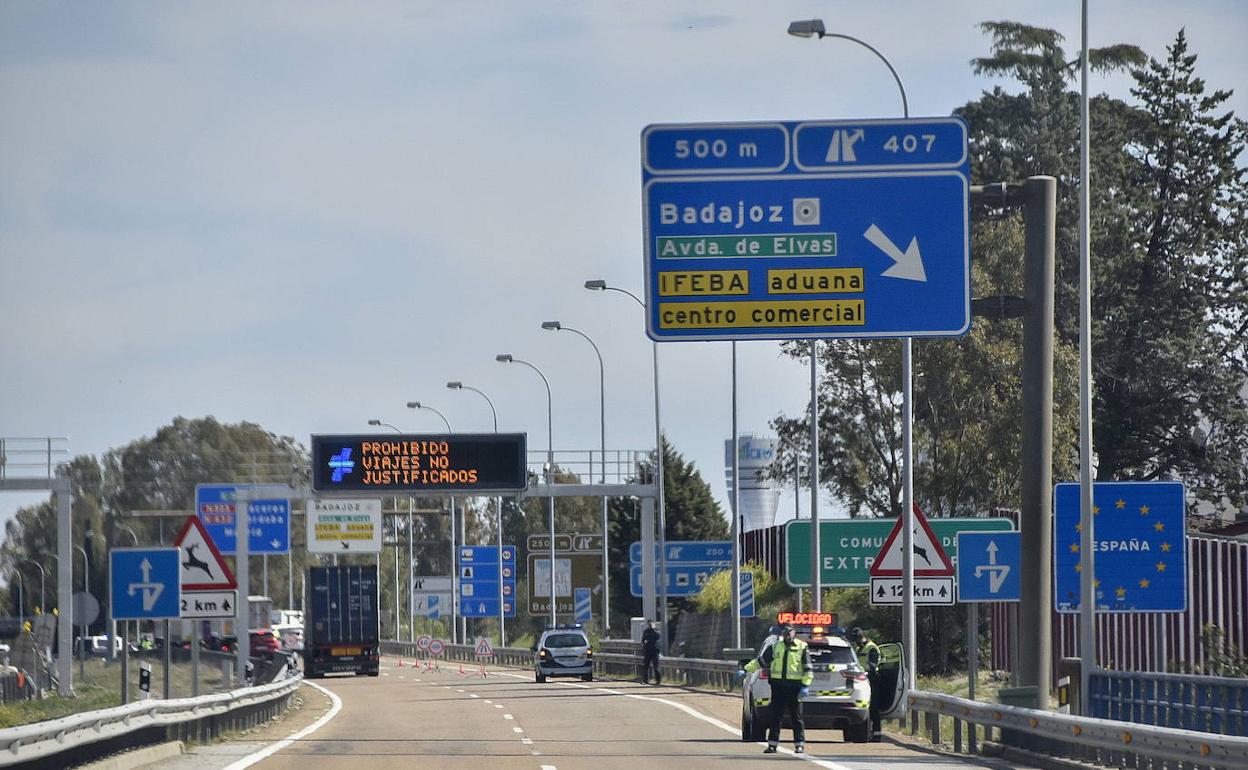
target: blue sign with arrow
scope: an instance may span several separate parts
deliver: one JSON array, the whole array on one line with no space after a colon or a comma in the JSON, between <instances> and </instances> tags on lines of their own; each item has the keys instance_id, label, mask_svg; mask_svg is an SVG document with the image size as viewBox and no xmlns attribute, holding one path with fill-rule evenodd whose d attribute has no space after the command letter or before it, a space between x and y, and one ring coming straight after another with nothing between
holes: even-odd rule
<instances>
[{"instance_id":1,"label":"blue sign with arrow","mask_svg":"<svg viewBox=\"0 0 1248 770\"><path fill-rule=\"evenodd\" d=\"M731 562L732 554L732 541L667 541L666 546L666 563L708 563ZM635 541L629 545L630 564L640 564L642 560L642 543ZM654 550L656 563L658 559L659 547L657 543Z\"/></svg>"},{"instance_id":2,"label":"blue sign with arrow","mask_svg":"<svg viewBox=\"0 0 1248 770\"><path fill-rule=\"evenodd\" d=\"M1184 612L1187 605L1187 580L1184 488L1181 482L1100 482L1093 484L1094 556L1095 589L1097 612ZM1055 486L1054 559L1054 600L1057 611L1071 614L1080 610L1081 551L1080 490L1078 483L1062 483Z\"/></svg>"},{"instance_id":3,"label":"blue sign with arrow","mask_svg":"<svg viewBox=\"0 0 1248 770\"><path fill-rule=\"evenodd\" d=\"M1021 601L1021 533L1016 531L996 532L977 532L962 531L957 534L957 586L958 602Z\"/></svg>"},{"instance_id":4,"label":"blue sign with arrow","mask_svg":"<svg viewBox=\"0 0 1248 770\"><path fill-rule=\"evenodd\" d=\"M921 119L652 125L642 133L643 209L648 335L659 341L694 340L928 336L957 336L970 326L969 200L970 190L966 124L956 117Z\"/></svg>"},{"instance_id":5,"label":"blue sign with arrow","mask_svg":"<svg viewBox=\"0 0 1248 770\"><path fill-rule=\"evenodd\" d=\"M499 550L498 546L465 546L460 548L459 571L460 614L464 617L497 617L499 613L500 575ZM504 617L515 617L516 565L515 561L516 551L514 545L504 545L501 569L501 590L503 597Z\"/></svg>"},{"instance_id":6,"label":"blue sign with arrow","mask_svg":"<svg viewBox=\"0 0 1248 770\"><path fill-rule=\"evenodd\" d=\"M230 555L237 553L237 540L234 503L238 488L251 485L220 484L201 484L196 486L196 512L220 553ZM290 547L290 510L289 501L285 499L251 500L248 507L250 535L248 543L249 553L253 555L289 553Z\"/></svg>"},{"instance_id":7,"label":"blue sign with arrow","mask_svg":"<svg viewBox=\"0 0 1248 770\"><path fill-rule=\"evenodd\" d=\"M179 558L182 550L176 548L113 548L109 552L110 611L113 620L174 619L180 617L181 601Z\"/></svg>"}]
</instances>

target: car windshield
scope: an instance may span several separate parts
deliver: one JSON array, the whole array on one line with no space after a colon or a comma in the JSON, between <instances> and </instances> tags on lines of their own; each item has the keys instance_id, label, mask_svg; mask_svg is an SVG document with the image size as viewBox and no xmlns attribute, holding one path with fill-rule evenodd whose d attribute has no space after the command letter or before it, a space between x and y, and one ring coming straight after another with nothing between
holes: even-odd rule
<instances>
[{"instance_id":1,"label":"car windshield","mask_svg":"<svg viewBox=\"0 0 1248 770\"><path fill-rule=\"evenodd\" d=\"M546 638L544 645L549 648L567 648L588 646L586 638L578 634L572 633L565 633L561 634L552 634Z\"/></svg>"}]
</instances>

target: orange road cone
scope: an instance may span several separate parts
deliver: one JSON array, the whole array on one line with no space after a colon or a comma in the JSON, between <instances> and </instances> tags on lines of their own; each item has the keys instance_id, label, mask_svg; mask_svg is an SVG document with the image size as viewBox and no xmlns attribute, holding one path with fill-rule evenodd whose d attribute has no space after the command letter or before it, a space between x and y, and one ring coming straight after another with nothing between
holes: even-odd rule
<instances>
[{"instance_id":1,"label":"orange road cone","mask_svg":"<svg viewBox=\"0 0 1248 770\"><path fill-rule=\"evenodd\" d=\"M398 660L397 667L404 667L403 661L400 657Z\"/></svg>"},{"instance_id":2,"label":"orange road cone","mask_svg":"<svg viewBox=\"0 0 1248 770\"><path fill-rule=\"evenodd\" d=\"M465 670L464 672L463 664L461 663L458 670L459 675L465 675Z\"/></svg>"}]
</instances>

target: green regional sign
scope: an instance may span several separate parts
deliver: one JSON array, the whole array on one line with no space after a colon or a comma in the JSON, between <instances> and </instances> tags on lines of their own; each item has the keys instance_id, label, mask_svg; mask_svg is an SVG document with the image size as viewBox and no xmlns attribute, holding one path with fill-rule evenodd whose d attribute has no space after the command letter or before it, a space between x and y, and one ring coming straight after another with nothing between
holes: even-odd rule
<instances>
[{"instance_id":1,"label":"green regional sign","mask_svg":"<svg viewBox=\"0 0 1248 770\"><path fill-rule=\"evenodd\" d=\"M820 522L822 570L821 585L825 587L867 587L870 583L869 569L897 520L889 518L858 520L825 520ZM793 588L810 586L810 520L792 520L786 526L786 580ZM928 522L945 551L956 565L956 536L958 532L1008 531L1013 529L1013 522L1004 518L929 518Z\"/></svg>"}]
</instances>

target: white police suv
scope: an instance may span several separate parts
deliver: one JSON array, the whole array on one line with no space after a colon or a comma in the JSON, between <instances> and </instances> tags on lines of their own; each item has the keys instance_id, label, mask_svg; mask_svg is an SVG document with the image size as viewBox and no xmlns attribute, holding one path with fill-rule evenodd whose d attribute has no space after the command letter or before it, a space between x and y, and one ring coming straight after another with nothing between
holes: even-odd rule
<instances>
[{"instance_id":1,"label":"white police suv","mask_svg":"<svg viewBox=\"0 0 1248 770\"><path fill-rule=\"evenodd\" d=\"M797 636L808 644L814 675L807 697L802 699L803 716L807 729L841 729L846 742L867 742L870 737L869 712L871 689L867 673L841 628L834 627L835 617L832 613L802 613L782 612L755 654L755 659L780 638L780 624L793 623ZM747 674L742 685L741 740L746 741L764 741L770 720L771 689L766 668ZM904 715L904 679L900 644L880 645L882 661L878 678L893 696L881 706L881 717L894 718Z\"/></svg>"},{"instance_id":2,"label":"white police suv","mask_svg":"<svg viewBox=\"0 0 1248 770\"><path fill-rule=\"evenodd\" d=\"M584 681L593 681L593 652L588 638L580 624L556 625L545 630L531 649L535 654L534 662L536 683L544 683L548 677L579 677Z\"/></svg>"}]
</instances>

